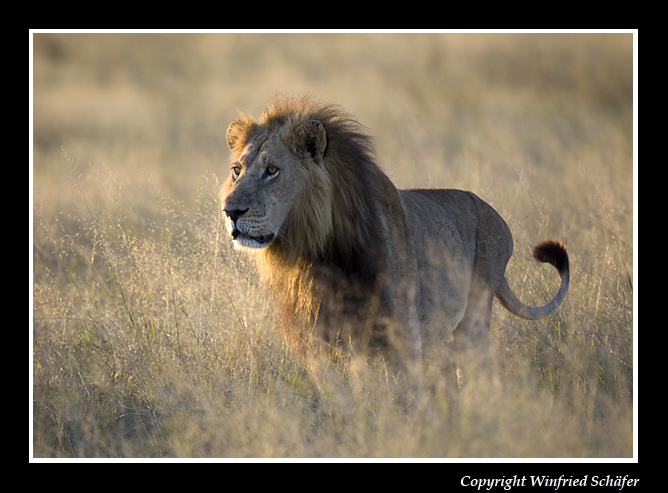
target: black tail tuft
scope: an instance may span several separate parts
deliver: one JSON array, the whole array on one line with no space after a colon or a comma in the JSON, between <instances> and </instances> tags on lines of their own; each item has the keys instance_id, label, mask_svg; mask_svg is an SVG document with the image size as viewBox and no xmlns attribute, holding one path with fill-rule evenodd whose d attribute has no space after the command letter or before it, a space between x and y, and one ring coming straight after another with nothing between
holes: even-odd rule
<instances>
[{"instance_id":1,"label":"black tail tuft","mask_svg":"<svg viewBox=\"0 0 668 493\"><path fill-rule=\"evenodd\" d=\"M547 239L542 241L533 248L533 256L537 261L550 263L552 265L557 269L560 274L569 270L569 260L567 251L563 243L553 239Z\"/></svg>"}]
</instances>

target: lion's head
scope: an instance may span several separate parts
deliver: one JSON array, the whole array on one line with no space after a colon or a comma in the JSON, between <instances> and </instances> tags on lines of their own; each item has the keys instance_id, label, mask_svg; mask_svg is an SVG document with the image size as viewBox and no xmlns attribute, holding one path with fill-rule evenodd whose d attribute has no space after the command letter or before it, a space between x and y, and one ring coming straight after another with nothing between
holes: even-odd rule
<instances>
[{"instance_id":1,"label":"lion's head","mask_svg":"<svg viewBox=\"0 0 668 493\"><path fill-rule=\"evenodd\" d=\"M275 99L258 120L244 114L227 129L227 142L232 154L231 175L221 191L227 229L237 247L247 249L264 249L296 261L300 259L314 260L330 254L333 244L338 248L341 243L355 243L357 239L368 240L374 229L356 218L365 210L371 218L374 211L373 191L358 185L370 181L360 180L365 174L375 173L370 142L358 123L348 117L336 106L322 104L308 97L288 99ZM355 226L349 219L356 216Z\"/></svg>"},{"instance_id":2,"label":"lion's head","mask_svg":"<svg viewBox=\"0 0 668 493\"><path fill-rule=\"evenodd\" d=\"M332 186L322 162L327 143L324 127L319 121L300 118L293 118L280 125L266 125L258 127L239 120L230 126L227 133L228 144L233 153L232 171L225 195L223 208L226 216L227 227L237 246L251 248L265 248L280 236L286 237L290 229L308 230L311 250L323 250L323 242L331 231L331 200Z\"/></svg>"}]
</instances>

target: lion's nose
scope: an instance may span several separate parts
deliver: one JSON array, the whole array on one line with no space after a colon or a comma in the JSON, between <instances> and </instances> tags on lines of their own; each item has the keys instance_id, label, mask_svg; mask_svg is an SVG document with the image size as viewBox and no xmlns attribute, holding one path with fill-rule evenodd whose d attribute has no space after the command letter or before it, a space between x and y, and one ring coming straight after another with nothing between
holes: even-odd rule
<instances>
[{"instance_id":1,"label":"lion's nose","mask_svg":"<svg viewBox=\"0 0 668 493\"><path fill-rule=\"evenodd\" d=\"M235 223L240 216L244 214L248 211L248 208L242 210L240 209L226 209L228 208L224 209L225 214Z\"/></svg>"}]
</instances>

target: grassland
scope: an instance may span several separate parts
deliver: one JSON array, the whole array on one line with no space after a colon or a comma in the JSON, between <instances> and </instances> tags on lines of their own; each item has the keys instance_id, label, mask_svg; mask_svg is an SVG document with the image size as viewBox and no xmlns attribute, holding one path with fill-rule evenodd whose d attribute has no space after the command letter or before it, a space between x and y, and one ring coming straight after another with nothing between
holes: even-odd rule
<instances>
[{"instance_id":1,"label":"grassland","mask_svg":"<svg viewBox=\"0 0 668 493\"><path fill-rule=\"evenodd\" d=\"M32 381L32 455L39 458L194 457L462 457L617 458L633 456L634 338L632 34L514 35L249 34L233 35L35 34L33 38ZM348 108L375 136L380 163L399 187L439 187L471 190L494 206L507 221L515 238L515 253L508 267L508 281L524 303L542 305L558 288L556 271L530 260L530 246L549 236L565 241L571 257L571 286L567 300L554 316L535 322L518 319L495 304L492 320L492 376L473 377L457 397L457 413L444 393L432 394L419 416L406 413L394 400L381 367L362 377L342 374L355 405L344 415L318 403L310 380L278 337L274 305L260 284L252 264L233 250L221 227L216 194L229 169L224 133L237 108L257 113L275 91L308 91Z\"/></svg>"}]
</instances>

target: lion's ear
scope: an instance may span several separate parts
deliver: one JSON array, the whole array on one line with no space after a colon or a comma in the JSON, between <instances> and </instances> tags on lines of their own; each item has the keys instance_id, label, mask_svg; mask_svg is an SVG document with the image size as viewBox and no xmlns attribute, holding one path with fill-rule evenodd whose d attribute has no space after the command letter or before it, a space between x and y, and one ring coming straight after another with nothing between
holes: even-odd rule
<instances>
[{"instance_id":1,"label":"lion's ear","mask_svg":"<svg viewBox=\"0 0 668 493\"><path fill-rule=\"evenodd\" d=\"M325 128L318 120L310 120L302 123L295 127L288 139L288 143L296 155L303 157L308 153L316 163L320 164L327 145L327 140Z\"/></svg>"},{"instance_id":2,"label":"lion's ear","mask_svg":"<svg viewBox=\"0 0 668 493\"><path fill-rule=\"evenodd\" d=\"M235 145L239 138L242 133L243 122L239 121L233 121L229 126L226 133L227 144L231 151L235 151Z\"/></svg>"}]
</instances>

